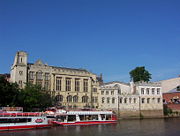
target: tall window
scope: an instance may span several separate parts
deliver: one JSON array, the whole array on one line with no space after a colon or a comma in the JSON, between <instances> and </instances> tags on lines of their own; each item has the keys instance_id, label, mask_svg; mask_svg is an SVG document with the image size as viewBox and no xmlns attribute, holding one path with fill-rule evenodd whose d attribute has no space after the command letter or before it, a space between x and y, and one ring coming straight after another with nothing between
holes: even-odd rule
<instances>
[{"instance_id":1,"label":"tall window","mask_svg":"<svg viewBox=\"0 0 180 136\"><path fill-rule=\"evenodd\" d=\"M111 98L107 97L107 103L110 103L110 99Z\"/></svg>"},{"instance_id":2,"label":"tall window","mask_svg":"<svg viewBox=\"0 0 180 136\"><path fill-rule=\"evenodd\" d=\"M78 96L76 95L74 96L73 97L73 102L78 102Z\"/></svg>"},{"instance_id":3,"label":"tall window","mask_svg":"<svg viewBox=\"0 0 180 136\"><path fill-rule=\"evenodd\" d=\"M122 103L122 98L119 98L119 103Z\"/></svg>"},{"instance_id":4,"label":"tall window","mask_svg":"<svg viewBox=\"0 0 180 136\"><path fill-rule=\"evenodd\" d=\"M79 79L75 79L75 91L80 91L80 80Z\"/></svg>"},{"instance_id":5,"label":"tall window","mask_svg":"<svg viewBox=\"0 0 180 136\"><path fill-rule=\"evenodd\" d=\"M70 78L66 78L66 91L71 91L71 79Z\"/></svg>"},{"instance_id":6,"label":"tall window","mask_svg":"<svg viewBox=\"0 0 180 136\"><path fill-rule=\"evenodd\" d=\"M38 80L42 80L42 72L40 71L36 73L36 79Z\"/></svg>"},{"instance_id":7,"label":"tall window","mask_svg":"<svg viewBox=\"0 0 180 136\"><path fill-rule=\"evenodd\" d=\"M157 103L160 103L161 102L161 98L157 98Z\"/></svg>"},{"instance_id":8,"label":"tall window","mask_svg":"<svg viewBox=\"0 0 180 136\"><path fill-rule=\"evenodd\" d=\"M147 103L150 103L150 98L147 98Z\"/></svg>"},{"instance_id":9,"label":"tall window","mask_svg":"<svg viewBox=\"0 0 180 136\"><path fill-rule=\"evenodd\" d=\"M57 91L61 91L61 79L63 78L59 77L56 77L56 89Z\"/></svg>"},{"instance_id":10,"label":"tall window","mask_svg":"<svg viewBox=\"0 0 180 136\"><path fill-rule=\"evenodd\" d=\"M149 88L146 89L146 94L149 94Z\"/></svg>"},{"instance_id":11,"label":"tall window","mask_svg":"<svg viewBox=\"0 0 180 136\"><path fill-rule=\"evenodd\" d=\"M47 80L45 80L45 82L44 86L45 90L49 90L49 81Z\"/></svg>"},{"instance_id":12,"label":"tall window","mask_svg":"<svg viewBox=\"0 0 180 136\"><path fill-rule=\"evenodd\" d=\"M68 96L67 97L67 102L72 102L72 96L70 95Z\"/></svg>"},{"instance_id":13,"label":"tall window","mask_svg":"<svg viewBox=\"0 0 180 136\"><path fill-rule=\"evenodd\" d=\"M82 103L87 103L88 101L88 96L83 96L82 99Z\"/></svg>"},{"instance_id":14,"label":"tall window","mask_svg":"<svg viewBox=\"0 0 180 136\"><path fill-rule=\"evenodd\" d=\"M127 98L124 98L124 103L127 103Z\"/></svg>"},{"instance_id":15,"label":"tall window","mask_svg":"<svg viewBox=\"0 0 180 136\"><path fill-rule=\"evenodd\" d=\"M19 80L19 87L22 88L22 80Z\"/></svg>"},{"instance_id":16,"label":"tall window","mask_svg":"<svg viewBox=\"0 0 180 136\"><path fill-rule=\"evenodd\" d=\"M134 103L136 103L136 98L134 98Z\"/></svg>"},{"instance_id":17,"label":"tall window","mask_svg":"<svg viewBox=\"0 0 180 136\"><path fill-rule=\"evenodd\" d=\"M31 71L29 73L29 79L32 80L34 79L34 73L35 72Z\"/></svg>"},{"instance_id":18,"label":"tall window","mask_svg":"<svg viewBox=\"0 0 180 136\"><path fill-rule=\"evenodd\" d=\"M104 91L101 91L101 94L104 95Z\"/></svg>"},{"instance_id":19,"label":"tall window","mask_svg":"<svg viewBox=\"0 0 180 136\"><path fill-rule=\"evenodd\" d=\"M113 96L112 101L113 105L115 102L115 98Z\"/></svg>"},{"instance_id":20,"label":"tall window","mask_svg":"<svg viewBox=\"0 0 180 136\"><path fill-rule=\"evenodd\" d=\"M152 94L155 94L155 88L152 88Z\"/></svg>"},{"instance_id":21,"label":"tall window","mask_svg":"<svg viewBox=\"0 0 180 136\"><path fill-rule=\"evenodd\" d=\"M133 102L132 101L132 98L129 98L129 103Z\"/></svg>"},{"instance_id":22,"label":"tall window","mask_svg":"<svg viewBox=\"0 0 180 136\"><path fill-rule=\"evenodd\" d=\"M42 86L42 72L40 71L39 70L36 74L36 84Z\"/></svg>"},{"instance_id":23,"label":"tall window","mask_svg":"<svg viewBox=\"0 0 180 136\"><path fill-rule=\"evenodd\" d=\"M103 96L102 99L102 103L104 103L105 98Z\"/></svg>"},{"instance_id":24,"label":"tall window","mask_svg":"<svg viewBox=\"0 0 180 136\"><path fill-rule=\"evenodd\" d=\"M157 94L160 94L160 88L157 88Z\"/></svg>"},{"instance_id":25,"label":"tall window","mask_svg":"<svg viewBox=\"0 0 180 136\"><path fill-rule=\"evenodd\" d=\"M141 88L141 94L144 94L144 88Z\"/></svg>"},{"instance_id":26,"label":"tall window","mask_svg":"<svg viewBox=\"0 0 180 136\"><path fill-rule=\"evenodd\" d=\"M45 73L45 79L46 81L49 80L49 73Z\"/></svg>"},{"instance_id":27,"label":"tall window","mask_svg":"<svg viewBox=\"0 0 180 136\"><path fill-rule=\"evenodd\" d=\"M145 103L145 98L143 98L141 99L142 103Z\"/></svg>"},{"instance_id":28,"label":"tall window","mask_svg":"<svg viewBox=\"0 0 180 136\"><path fill-rule=\"evenodd\" d=\"M88 79L84 79L83 83L84 87L84 92L88 92Z\"/></svg>"}]
</instances>

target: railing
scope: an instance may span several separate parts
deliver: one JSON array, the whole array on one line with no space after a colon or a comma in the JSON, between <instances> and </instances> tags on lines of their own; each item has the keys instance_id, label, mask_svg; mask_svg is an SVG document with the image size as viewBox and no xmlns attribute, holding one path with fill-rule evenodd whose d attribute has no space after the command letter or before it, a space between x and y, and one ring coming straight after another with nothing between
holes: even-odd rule
<instances>
[{"instance_id":1,"label":"railing","mask_svg":"<svg viewBox=\"0 0 180 136\"><path fill-rule=\"evenodd\" d=\"M25 112L21 113L0 113L0 117L28 117L26 116L30 117L30 116L32 117L35 116L33 117L42 116L45 114L39 112L35 113L31 112Z\"/></svg>"}]
</instances>

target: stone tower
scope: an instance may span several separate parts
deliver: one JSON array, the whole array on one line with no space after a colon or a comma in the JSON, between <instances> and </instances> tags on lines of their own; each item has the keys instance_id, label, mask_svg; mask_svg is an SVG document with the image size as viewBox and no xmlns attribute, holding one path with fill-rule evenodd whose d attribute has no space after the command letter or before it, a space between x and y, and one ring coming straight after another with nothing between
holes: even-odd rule
<instances>
[{"instance_id":1,"label":"stone tower","mask_svg":"<svg viewBox=\"0 0 180 136\"><path fill-rule=\"evenodd\" d=\"M14 62L11 68L11 82L15 82L18 83L20 88L23 88L24 87L26 82L27 82L27 53L23 51L20 51L16 53L15 57Z\"/></svg>"}]
</instances>

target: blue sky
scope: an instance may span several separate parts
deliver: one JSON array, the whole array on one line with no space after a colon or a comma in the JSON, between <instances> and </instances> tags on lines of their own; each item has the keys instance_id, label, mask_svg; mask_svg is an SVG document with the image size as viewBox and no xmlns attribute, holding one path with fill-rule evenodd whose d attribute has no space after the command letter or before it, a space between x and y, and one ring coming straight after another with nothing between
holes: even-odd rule
<instances>
[{"instance_id":1,"label":"blue sky","mask_svg":"<svg viewBox=\"0 0 180 136\"><path fill-rule=\"evenodd\" d=\"M152 81L167 79L180 75L180 0L27 0L0 0L0 73L9 73L16 51L23 50L29 53L28 62L35 62L38 58L51 65L76 68L84 68L94 73L98 74L103 73L104 81L118 81L129 82L129 71L138 66L145 66L148 71L152 74Z\"/></svg>"}]
</instances>

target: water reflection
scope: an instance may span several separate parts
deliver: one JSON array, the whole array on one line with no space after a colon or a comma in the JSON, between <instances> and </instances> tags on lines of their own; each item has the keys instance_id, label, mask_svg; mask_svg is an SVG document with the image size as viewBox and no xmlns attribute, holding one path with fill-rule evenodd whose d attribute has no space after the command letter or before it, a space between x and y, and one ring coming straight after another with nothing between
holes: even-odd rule
<instances>
[{"instance_id":1,"label":"water reflection","mask_svg":"<svg viewBox=\"0 0 180 136\"><path fill-rule=\"evenodd\" d=\"M154 119L134 120L122 120L116 124L101 125L81 126L71 126L61 127L63 126L45 129L28 130L18 131L0 132L0 136L179 136L180 132L179 126L180 120L179 118L175 119Z\"/></svg>"}]
</instances>

